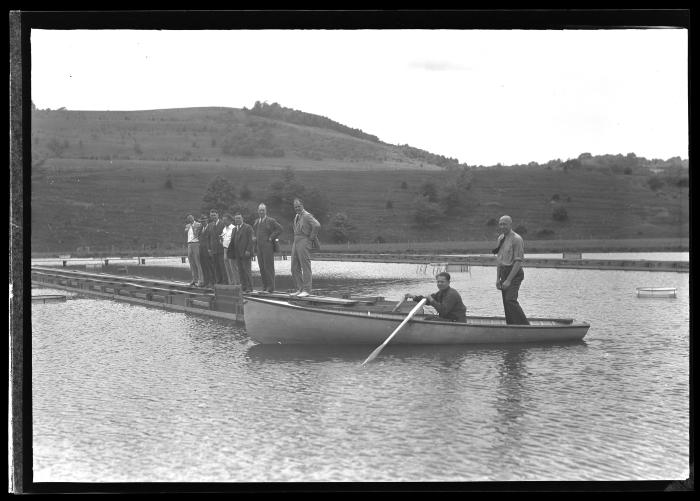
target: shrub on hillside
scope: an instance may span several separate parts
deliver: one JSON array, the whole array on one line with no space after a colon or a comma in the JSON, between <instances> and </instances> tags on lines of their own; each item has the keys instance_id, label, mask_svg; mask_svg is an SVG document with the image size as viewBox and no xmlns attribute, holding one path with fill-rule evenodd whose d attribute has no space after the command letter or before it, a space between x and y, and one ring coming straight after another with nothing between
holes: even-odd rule
<instances>
[{"instance_id":1,"label":"shrub on hillside","mask_svg":"<svg viewBox=\"0 0 700 501\"><path fill-rule=\"evenodd\" d=\"M389 200L387 200L386 203L386 209L393 209L393 201Z\"/></svg>"},{"instance_id":2,"label":"shrub on hillside","mask_svg":"<svg viewBox=\"0 0 700 501\"><path fill-rule=\"evenodd\" d=\"M554 194L551 198L550 200L553 201L559 201L560 199L560 198L559 194Z\"/></svg>"},{"instance_id":3,"label":"shrub on hillside","mask_svg":"<svg viewBox=\"0 0 700 501\"><path fill-rule=\"evenodd\" d=\"M241 199L246 201L251 199L250 198L252 197L252 193L248 186L244 185L240 190L239 195Z\"/></svg>"},{"instance_id":4,"label":"shrub on hillside","mask_svg":"<svg viewBox=\"0 0 700 501\"><path fill-rule=\"evenodd\" d=\"M486 223L487 226L496 226L498 223L498 221L494 218L490 218Z\"/></svg>"},{"instance_id":5,"label":"shrub on hillside","mask_svg":"<svg viewBox=\"0 0 700 501\"><path fill-rule=\"evenodd\" d=\"M401 189L405 189L404 190L408 188L407 183L404 181L402 181L401 185Z\"/></svg>"},{"instance_id":6,"label":"shrub on hillside","mask_svg":"<svg viewBox=\"0 0 700 501\"><path fill-rule=\"evenodd\" d=\"M525 226L521 225L520 225L514 229L515 232L521 235L523 235L527 234L527 229Z\"/></svg>"},{"instance_id":7,"label":"shrub on hillside","mask_svg":"<svg viewBox=\"0 0 700 501\"><path fill-rule=\"evenodd\" d=\"M419 191L420 195L427 198L429 202L434 203L438 201L438 194L436 185L433 182L429 181L422 184Z\"/></svg>"},{"instance_id":8,"label":"shrub on hillside","mask_svg":"<svg viewBox=\"0 0 700 501\"><path fill-rule=\"evenodd\" d=\"M558 221L562 222L567 220L568 218L568 214L564 206L558 206L553 209L552 214L552 218L556 221Z\"/></svg>"},{"instance_id":9,"label":"shrub on hillside","mask_svg":"<svg viewBox=\"0 0 700 501\"><path fill-rule=\"evenodd\" d=\"M537 237L544 238L553 236L555 233L553 230L545 228L546 229L541 229L536 232L535 234Z\"/></svg>"},{"instance_id":10,"label":"shrub on hillside","mask_svg":"<svg viewBox=\"0 0 700 501\"><path fill-rule=\"evenodd\" d=\"M345 243L351 240L351 234L355 229L355 227L349 219L346 213L341 212L334 215L330 222L329 229L329 234L333 242L338 243Z\"/></svg>"},{"instance_id":11,"label":"shrub on hillside","mask_svg":"<svg viewBox=\"0 0 700 501\"><path fill-rule=\"evenodd\" d=\"M653 191L656 191L662 187L664 183L662 179L657 176L652 176L647 180L647 184L649 188Z\"/></svg>"},{"instance_id":12,"label":"shrub on hillside","mask_svg":"<svg viewBox=\"0 0 700 501\"><path fill-rule=\"evenodd\" d=\"M440 205L434 202L431 202L428 197L419 195L415 200L413 204L413 210L412 215L415 221L418 225L423 227L431 225L444 216L444 212Z\"/></svg>"},{"instance_id":13,"label":"shrub on hillside","mask_svg":"<svg viewBox=\"0 0 700 501\"><path fill-rule=\"evenodd\" d=\"M226 179L218 175L209 185L205 194L202 200L202 211L207 212L211 209L217 209L220 213L223 211L229 211L236 203L235 187Z\"/></svg>"},{"instance_id":14,"label":"shrub on hillside","mask_svg":"<svg viewBox=\"0 0 700 501\"><path fill-rule=\"evenodd\" d=\"M386 243L386 240L381 236L377 236L373 241L373 243L380 243L378 244Z\"/></svg>"},{"instance_id":15,"label":"shrub on hillside","mask_svg":"<svg viewBox=\"0 0 700 501\"><path fill-rule=\"evenodd\" d=\"M171 177L168 177L165 182L164 185L165 189L173 190L173 183Z\"/></svg>"}]
</instances>

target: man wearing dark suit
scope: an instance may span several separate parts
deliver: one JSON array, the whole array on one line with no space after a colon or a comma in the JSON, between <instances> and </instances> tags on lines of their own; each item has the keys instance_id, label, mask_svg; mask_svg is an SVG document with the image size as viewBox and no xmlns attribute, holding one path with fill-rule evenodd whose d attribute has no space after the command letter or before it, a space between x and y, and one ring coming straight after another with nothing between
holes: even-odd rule
<instances>
[{"instance_id":1,"label":"man wearing dark suit","mask_svg":"<svg viewBox=\"0 0 700 501\"><path fill-rule=\"evenodd\" d=\"M255 243L255 250L260 270L262 282L262 289L270 293L274 292L275 284L274 251L274 245L277 238L282 232L283 228L275 219L267 216L265 204L261 203L258 208L259 217L255 222L253 226Z\"/></svg>"},{"instance_id":2,"label":"man wearing dark suit","mask_svg":"<svg viewBox=\"0 0 700 501\"><path fill-rule=\"evenodd\" d=\"M210 222L208 228L207 236L209 241L209 254L212 260L212 267L214 271L214 282L217 284L228 284L228 280L224 263L224 248L221 241L220 236L224 228L224 222L219 218L219 214L217 210L212 209L210 212Z\"/></svg>"},{"instance_id":3,"label":"man wearing dark suit","mask_svg":"<svg viewBox=\"0 0 700 501\"><path fill-rule=\"evenodd\" d=\"M204 287L212 287L215 281L214 277L213 262L209 252L209 242L208 231L209 227L208 225L209 221L206 213L203 213L200 218L200 222L202 225L203 229L200 235L200 259L203 275Z\"/></svg>"},{"instance_id":4,"label":"man wearing dark suit","mask_svg":"<svg viewBox=\"0 0 700 501\"><path fill-rule=\"evenodd\" d=\"M254 247L254 237L253 228L248 224L244 222L241 213L234 215L234 228L229 247L229 259L231 256L231 249L233 249L233 253L237 266L241 283L241 288L243 292L248 292L252 291L251 263Z\"/></svg>"}]
</instances>

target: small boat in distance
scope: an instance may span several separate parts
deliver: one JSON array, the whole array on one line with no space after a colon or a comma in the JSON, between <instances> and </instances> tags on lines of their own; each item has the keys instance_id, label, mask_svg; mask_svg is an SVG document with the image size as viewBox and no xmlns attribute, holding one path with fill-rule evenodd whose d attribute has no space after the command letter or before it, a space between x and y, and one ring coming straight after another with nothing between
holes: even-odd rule
<instances>
[{"instance_id":1,"label":"small boat in distance","mask_svg":"<svg viewBox=\"0 0 700 501\"><path fill-rule=\"evenodd\" d=\"M637 297L677 297L676 288L668 287L636 287L636 293Z\"/></svg>"},{"instance_id":2,"label":"small boat in distance","mask_svg":"<svg viewBox=\"0 0 700 501\"><path fill-rule=\"evenodd\" d=\"M357 301L344 302L338 298L305 297L295 300L293 295L285 299L264 297L257 294L246 294L243 299L243 305L246 330L251 339L262 344L352 344L377 345L382 344L407 315L403 312L379 311ZM429 345L454 344L512 343L581 341L588 331L590 324L567 319L530 318L531 325L507 325L504 317L467 316L467 323L460 323L424 320L425 315L417 314L390 343L393 344L424 344Z\"/></svg>"}]
</instances>

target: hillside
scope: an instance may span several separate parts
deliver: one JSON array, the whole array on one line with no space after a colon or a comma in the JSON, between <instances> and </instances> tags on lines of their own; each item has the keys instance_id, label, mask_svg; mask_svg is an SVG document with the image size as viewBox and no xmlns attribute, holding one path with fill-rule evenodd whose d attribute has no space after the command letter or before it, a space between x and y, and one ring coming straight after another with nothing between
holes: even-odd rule
<instances>
[{"instance_id":1,"label":"hillside","mask_svg":"<svg viewBox=\"0 0 700 501\"><path fill-rule=\"evenodd\" d=\"M354 136L336 130L285 122L225 108L123 112L36 111L34 115L32 140L34 163L32 170L32 252L74 252L81 246L96 251L181 248L183 220L187 212L199 213L208 184L219 175L235 186L240 205L252 212L259 201L270 201L271 185L282 180L284 167L291 167L299 185L315 189L325 197L324 225L322 242L332 242L331 216L342 211L354 228L348 234L354 242L478 241L495 239L495 219L508 212L527 240L651 238L688 237L689 200L687 170L668 179L652 173L649 161L628 156L580 157L580 161L554 161L549 164L509 167L443 169L425 160L445 157ZM418 197L431 182L436 189L436 201L431 205ZM253 157L230 151L246 141L253 146ZM558 221L552 215L561 206L568 217ZM437 211L429 221L421 224L424 211ZM265 156L277 148L284 150L281 157ZM245 187L249 193L246 200L240 199ZM229 144L229 154L224 154L222 144ZM310 159L311 151L324 159ZM289 224L282 238L289 238ZM673 171L677 162L667 162ZM660 169L667 164L655 162Z\"/></svg>"},{"instance_id":2,"label":"hillside","mask_svg":"<svg viewBox=\"0 0 700 501\"><path fill-rule=\"evenodd\" d=\"M440 169L438 165L424 159L401 147L387 144L367 138L350 135L337 130L306 125L256 115L253 111L229 108L192 108L148 111L104 111L36 110L32 118L32 156L34 164L50 158L64 158L99 161L129 160L139 162L161 162L164 166L182 162L219 163L233 167L276 168L292 167L305 170L322 169Z\"/></svg>"}]
</instances>

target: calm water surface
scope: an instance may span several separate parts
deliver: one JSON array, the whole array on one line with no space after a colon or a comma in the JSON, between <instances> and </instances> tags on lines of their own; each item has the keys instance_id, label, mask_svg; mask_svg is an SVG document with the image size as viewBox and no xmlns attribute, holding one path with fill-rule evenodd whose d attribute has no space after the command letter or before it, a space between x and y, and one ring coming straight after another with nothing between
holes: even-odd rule
<instances>
[{"instance_id":1,"label":"calm water surface","mask_svg":"<svg viewBox=\"0 0 700 501\"><path fill-rule=\"evenodd\" d=\"M689 409L689 275L680 273L539 269L527 269L520 302L528 316L574 317L592 323L584 342L572 344L451 347L388 347L370 366L359 367L373 347L293 347L253 345L242 328L207 318L74 295L66 303L32 304L34 481L90 482L189 481L466 481L682 479L688 477ZM406 264L314 262L317 291L348 291L397 299L405 292L422 293L434 291L433 278ZM495 268L474 266L469 273L453 273L452 285L460 291L471 314L502 315L501 295L494 289ZM677 287L677 299L638 299L633 293L637 286Z\"/></svg>"}]
</instances>

